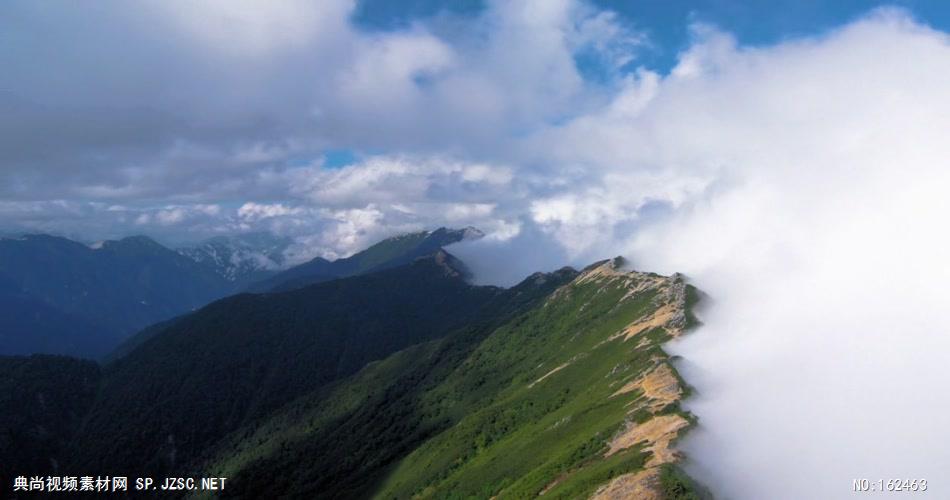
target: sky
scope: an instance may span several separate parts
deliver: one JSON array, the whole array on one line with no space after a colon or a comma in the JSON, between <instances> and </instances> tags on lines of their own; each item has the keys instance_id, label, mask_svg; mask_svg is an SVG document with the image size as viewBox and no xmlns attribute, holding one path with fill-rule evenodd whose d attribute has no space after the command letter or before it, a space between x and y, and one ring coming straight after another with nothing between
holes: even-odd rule
<instances>
[{"instance_id":1,"label":"sky","mask_svg":"<svg viewBox=\"0 0 950 500\"><path fill-rule=\"evenodd\" d=\"M264 230L295 238L298 258L345 256L384 236L444 225L481 227L494 240L508 240L519 234L578 232L593 245L604 231L588 228L606 216L626 230L637 223L631 213L615 219L606 206L577 210L584 229L558 217L573 192L603 189L604 172L631 164L626 157L564 157L542 143L570 123L596 118L635 88L669 76L685 54L713 32L727 34L738 47L757 47L799 37L818 36L868 13L877 2L597 1L560 0L545 2L331 0L326 2L288 1L274 5L256 1L165 2L155 1L70 3L15 1L0 7L0 233L49 232L88 241L145 233L173 246L220 235ZM939 2L901 2L908 15L938 25L950 22ZM648 214L661 210L672 192L642 197L622 209ZM575 242L545 264L599 257Z\"/></svg>"},{"instance_id":2,"label":"sky","mask_svg":"<svg viewBox=\"0 0 950 500\"><path fill-rule=\"evenodd\" d=\"M89 241L145 233L171 244L264 229L295 239L294 255L339 258L387 235L443 226L478 226L487 237L450 248L472 267L478 282L509 284L532 272L624 254L640 270L684 273L705 295L700 330L669 346L695 392L688 404L700 423L682 442L688 470L722 498L843 498L855 479L928 479L931 498L950 498L948 441L950 316L947 220L950 152L950 10L935 2L619 2L544 0L474 2L206 1L139 0L118 2L2 2L0 14L0 232L48 231Z\"/></svg>"}]
</instances>

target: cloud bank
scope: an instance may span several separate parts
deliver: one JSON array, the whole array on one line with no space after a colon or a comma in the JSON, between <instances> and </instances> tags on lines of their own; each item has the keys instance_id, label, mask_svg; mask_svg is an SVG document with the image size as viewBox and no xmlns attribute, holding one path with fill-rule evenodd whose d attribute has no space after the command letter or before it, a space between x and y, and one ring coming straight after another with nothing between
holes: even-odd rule
<instances>
[{"instance_id":1,"label":"cloud bank","mask_svg":"<svg viewBox=\"0 0 950 500\"><path fill-rule=\"evenodd\" d=\"M13 0L0 7L0 60L5 66L0 91L0 196L7 204L1 229L61 232L91 240L142 231L172 241L238 231L271 230L322 245L314 252L329 256L349 253L371 240L410 228L476 223L491 230L516 224L515 210L502 214L502 205L522 204L538 179L514 182L510 165L519 138L550 122L565 120L608 102L624 67L645 43L644 36L620 22L616 15L576 1L491 2L472 18L443 13L388 31L368 30L354 24L355 0L264 2L249 0L196 2L139 0L78 6ZM333 173L325 158L333 150L354 151L357 165ZM286 214L248 218L239 210L247 203L285 206ZM577 67L579 58L595 62L602 77L594 80ZM221 207L216 215L201 208L209 204ZM351 244L334 243L341 232Z\"/></svg>"},{"instance_id":2,"label":"cloud bank","mask_svg":"<svg viewBox=\"0 0 950 500\"><path fill-rule=\"evenodd\" d=\"M652 100L629 121L629 157L642 156L689 178L712 174L714 180L660 219L638 229L624 246L639 266L652 270L685 272L711 296L701 331L673 347L683 358L684 375L699 391L690 408L701 417L700 427L683 445L692 460L691 470L725 498L842 498L851 494L852 479L928 478L928 496L942 498L950 494L945 478L950 462L947 421L949 372L943 359L950 348L949 238L943 228L948 209L950 144L941 136L950 124L950 94L941 82L950 75L950 50L946 35L917 24L899 11L881 11L826 36L760 49L737 49L725 35L711 33L689 52Z\"/></svg>"}]
</instances>

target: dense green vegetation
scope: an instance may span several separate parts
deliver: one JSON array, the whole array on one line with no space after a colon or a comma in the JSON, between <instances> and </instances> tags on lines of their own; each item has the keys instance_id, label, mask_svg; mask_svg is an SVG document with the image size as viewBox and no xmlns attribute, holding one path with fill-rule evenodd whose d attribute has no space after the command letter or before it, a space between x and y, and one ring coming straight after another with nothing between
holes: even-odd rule
<instances>
[{"instance_id":1,"label":"dense green vegetation","mask_svg":"<svg viewBox=\"0 0 950 500\"><path fill-rule=\"evenodd\" d=\"M54 471L58 464L64 463L66 447L93 402L100 375L99 367L94 362L59 356L36 355L28 357L16 357L0 356L0 419L0 480L6 489L12 482L12 476L37 474L41 471Z\"/></svg>"},{"instance_id":2,"label":"dense green vegetation","mask_svg":"<svg viewBox=\"0 0 950 500\"><path fill-rule=\"evenodd\" d=\"M455 373L447 389L463 407L463 417L455 426L414 450L390 475L378 496L400 498L418 495L437 498L498 496L503 499L535 496L547 487L546 497L571 498L591 493L598 485L617 475L641 468L644 457L636 447L604 460L602 456L607 439L620 429L636 392L612 398L617 382L639 375L653 365L652 357L666 357L654 343L639 349L621 339L606 340L636 318L644 316L654 308L654 293L648 291L621 302L626 289L618 283L594 283L573 286L550 303L491 335Z\"/></svg>"},{"instance_id":3,"label":"dense green vegetation","mask_svg":"<svg viewBox=\"0 0 950 500\"><path fill-rule=\"evenodd\" d=\"M661 467L660 481L662 490L667 500L699 500L706 499L711 497L706 490L698 485L680 469L672 464L667 464Z\"/></svg>"},{"instance_id":4,"label":"dense green vegetation","mask_svg":"<svg viewBox=\"0 0 950 500\"><path fill-rule=\"evenodd\" d=\"M439 386L499 324L533 306L577 273L569 269L530 279L498 296L487 309L492 314L446 338L415 346L369 366L351 379L297 401L271 418L236 431L220 448L219 455L223 461L212 466L219 472L242 482L235 490L251 496L265 494L272 486L275 477L287 483L288 493L307 496L331 491L337 496L345 496L347 490L358 496L395 459L402 456L433 433L442 430L460 416L444 413L445 401L431 398L428 391ZM290 466L295 474L280 473ZM305 468L293 465L302 461L308 464ZM250 470L244 470L251 461L255 463Z\"/></svg>"},{"instance_id":5,"label":"dense green vegetation","mask_svg":"<svg viewBox=\"0 0 950 500\"><path fill-rule=\"evenodd\" d=\"M628 297L629 284L617 279L571 284L555 296L531 303L501 321L466 329L437 341L415 346L366 367L352 378L295 402L273 416L232 433L207 463L206 472L233 478L225 497L256 497L275 490L299 498L490 498L526 498L545 492L545 497L576 498L586 496L615 476L642 469L649 455L637 445L605 458L606 445L628 419L647 420L652 414L644 409L631 413L631 403L643 399L637 391L612 398L620 384L639 376L666 357L658 345L669 337L660 329L650 331L644 344L611 337L635 320L657 309L657 290L647 290ZM687 416L675 403L658 413ZM541 282L551 277L535 276Z\"/></svg>"},{"instance_id":6,"label":"dense green vegetation","mask_svg":"<svg viewBox=\"0 0 950 500\"><path fill-rule=\"evenodd\" d=\"M462 264L442 250L407 265L288 291L230 297L147 330L101 370L94 364L61 358L0 358L0 373L12 382L10 408L23 407L3 422L7 457L20 445L28 450L18 459L35 474L53 473L56 468L126 475L229 477L223 498L465 498L588 497L613 480L626 480L641 472L654 474L661 498L698 499L698 488L674 465L667 444L694 421L678 404L687 389L671 369L661 344L696 320L687 311L699 296L679 278L621 271L621 260L601 262L580 273L569 268L533 275L511 289L468 285ZM633 440L631 431L670 421L676 425ZM649 393L642 381L656 375ZM40 404L26 400L43 393Z\"/></svg>"},{"instance_id":7,"label":"dense green vegetation","mask_svg":"<svg viewBox=\"0 0 950 500\"><path fill-rule=\"evenodd\" d=\"M412 345L438 338L473 321L502 290L496 288L471 286L451 267L452 257L441 254L404 267L348 279L329 282L289 292L259 295L244 294L221 300L173 322L125 356L105 367L101 392L76 441L77 465L89 470L167 471L186 466L196 455L230 431L262 417L295 398L355 372L370 362Z\"/></svg>"}]
</instances>

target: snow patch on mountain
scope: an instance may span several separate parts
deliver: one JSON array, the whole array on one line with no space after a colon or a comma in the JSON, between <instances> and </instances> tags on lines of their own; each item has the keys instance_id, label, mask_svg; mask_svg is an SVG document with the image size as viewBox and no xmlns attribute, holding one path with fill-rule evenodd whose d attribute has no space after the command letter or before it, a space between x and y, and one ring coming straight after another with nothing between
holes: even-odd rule
<instances>
[{"instance_id":1,"label":"snow patch on mountain","mask_svg":"<svg viewBox=\"0 0 950 500\"><path fill-rule=\"evenodd\" d=\"M241 235L214 237L195 246L177 249L179 253L201 264L211 267L220 275L231 281L236 281L256 277L283 269L288 265L285 253L287 249L293 242L290 238L281 237L267 233L249 233Z\"/></svg>"}]
</instances>

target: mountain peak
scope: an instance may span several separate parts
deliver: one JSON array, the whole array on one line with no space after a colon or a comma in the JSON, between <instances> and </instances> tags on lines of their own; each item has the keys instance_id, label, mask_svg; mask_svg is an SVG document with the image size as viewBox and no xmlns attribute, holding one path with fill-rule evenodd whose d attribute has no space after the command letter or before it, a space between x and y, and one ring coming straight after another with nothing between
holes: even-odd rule
<instances>
[{"instance_id":1,"label":"mountain peak","mask_svg":"<svg viewBox=\"0 0 950 500\"><path fill-rule=\"evenodd\" d=\"M415 262L421 262L430 261L440 268L447 277L457 277L467 279L471 277L471 273L462 261L449 253L443 249L439 249L434 253L428 256L419 257Z\"/></svg>"},{"instance_id":2,"label":"mountain peak","mask_svg":"<svg viewBox=\"0 0 950 500\"><path fill-rule=\"evenodd\" d=\"M143 235L133 235L117 240L107 240L98 245L99 248L109 248L113 249L120 248L144 250L169 250L150 237Z\"/></svg>"},{"instance_id":3,"label":"mountain peak","mask_svg":"<svg viewBox=\"0 0 950 500\"><path fill-rule=\"evenodd\" d=\"M632 297L646 290L652 290L658 295L654 302L665 304L661 311L662 322L666 325L668 333L674 337L682 333L693 321L687 317L689 294L685 277L677 272L669 277L654 273L629 270L629 261L619 256L612 259L603 260L587 266L571 284L578 285L595 284L599 286L603 284L618 285L626 290L624 298Z\"/></svg>"},{"instance_id":4,"label":"mountain peak","mask_svg":"<svg viewBox=\"0 0 950 500\"><path fill-rule=\"evenodd\" d=\"M189 247L184 247L177 250L181 254L198 263L208 267L229 281L246 283L271 276L283 268L286 261L286 252L293 242L291 238L279 236L268 232L252 232L236 235L218 235Z\"/></svg>"},{"instance_id":5,"label":"mountain peak","mask_svg":"<svg viewBox=\"0 0 950 500\"><path fill-rule=\"evenodd\" d=\"M634 286L633 284L645 282L654 282L666 284L672 284L676 283L685 286L685 279L681 274L677 273L670 276L665 276L650 272L643 272L631 269L629 261L623 257L618 256L611 259L607 259L596 262L584 268L575 280L577 283L592 282L607 280L623 280L626 286Z\"/></svg>"},{"instance_id":6,"label":"mountain peak","mask_svg":"<svg viewBox=\"0 0 950 500\"><path fill-rule=\"evenodd\" d=\"M293 289L322 281L368 273L410 264L421 258L432 257L442 264L448 266L451 272L468 279L471 275L465 266L453 256L438 256L444 247L462 241L481 237L484 233L472 227L461 229L452 229L441 227L432 231L422 231L386 238L355 254L333 261L317 258L300 265L291 268L252 286L250 291L273 291Z\"/></svg>"},{"instance_id":7,"label":"mountain peak","mask_svg":"<svg viewBox=\"0 0 950 500\"><path fill-rule=\"evenodd\" d=\"M611 259L606 259L599 261L593 263L584 268L581 272L581 277L586 275L597 276L607 276L623 274L625 269L629 266L629 262L623 256L618 256Z\"/></svg>"},{"instance_id":8,"label":"mountain peak","mask_svg":"<svg viewBox=\"0 0 950 500\"><path fill-rule=\"evenodd\" d=\"M455 240L454 242L479 239L485 236L485 233L478 229L472 226L468 226L461 229L455 229L444 227L440 227L433 231L426 233L429 238L435 237L445 239Z\"/></svg>"},{"instance_id":9,"label":"mountain peak","mask_svg":"<svg viewBox=\"0 0 950 500\"><path fill-rule=\"evenodd\" d=\"M557 270L550 272L536 272L530 275L512 288L518 288L530 286L541 286L553 280L559 282L571 281L579 275L579 272L570 266L565 266Z\"/></svg>"},{"instance_id":10,"label":"mountain peak","mask_svg":"<svg viewBox=\"0 0 950 500\"><path fill-rule=\"evenodd\" d=\"M484 232L472 226L468 226L461 230L463 235L463 240L474 240L479 239L485 236Z\"/></svg>"},{"instance_id":11,"label":"mountain peak","mask_svg":"<svg viewBox=\"0 0 950 500\"><path fill-rule=\"evenodd\" d=\"M152 238L145 235L134 235L125 237L117 241L124 243L129 244L154 245L158 245L158 243Z\"/></svg>"}]
</instances>

